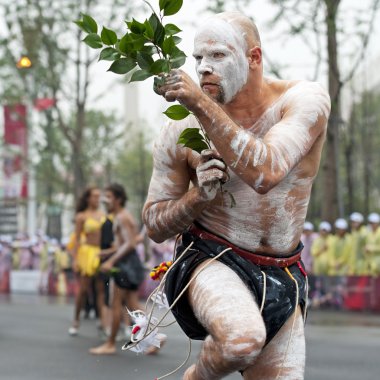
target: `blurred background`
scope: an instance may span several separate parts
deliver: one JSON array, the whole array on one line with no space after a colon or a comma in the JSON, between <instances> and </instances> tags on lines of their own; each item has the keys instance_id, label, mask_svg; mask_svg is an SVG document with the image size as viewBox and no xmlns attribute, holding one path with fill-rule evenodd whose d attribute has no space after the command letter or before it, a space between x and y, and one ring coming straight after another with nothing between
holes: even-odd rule
<instances>
[{"instance_id":1,"label":"blurred background","mask_svg":"<svg viewBox=\"0 0 380 380\"><path fill-rule=\"evenodd\" d=\"M101 188L116 181L125 186L129 195L128 207L141 226L141 212L147 192L152 168L152 144L165 120L163 113L168 104L152 91L152 80L130 84L122 77L107 71L110 62L96 60L98 53L81 42L85 35L74 23L82 12L90 15L103 25L125 33L124 20L146 18L151 12L143 0L0 0L0 293L73 296L76 288L66 243L74 229L75 203L89 184ZM380 44L380 0L249 0L185 0L181 12L167 19L183 30L181 47L188 56L184 69L195 79L192 43L197 26L212 13L236 9L253 18L261 33L265 74L272 78L316 80L330 92L332 108L320 171L313 188L303 239L306 248L303 253L310 275L310 302L313 309L356 311L379 317L380 309L380 169ZM171 243L158 246L146 240L141 253L142 260L151 264L170 257ZM148 278L140 292L143 298L153 286ZM308 379L337 379L343 377L312 377ZM364 322L377 326L378 319ZM159 1L151 0L157 10Z\"/></svg>"}]
</instances>

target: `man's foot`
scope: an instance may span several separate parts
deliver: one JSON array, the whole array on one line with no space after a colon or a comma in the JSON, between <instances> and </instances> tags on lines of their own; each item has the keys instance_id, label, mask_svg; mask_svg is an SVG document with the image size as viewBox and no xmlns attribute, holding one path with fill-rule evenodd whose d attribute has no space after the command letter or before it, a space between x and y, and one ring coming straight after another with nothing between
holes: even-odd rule
<instances>
[{"instance_id":1,"label":"man's foot","mask_svg":"<svg viewBox=\"0 0 380 380\"><path fill-rule=\"evenodd\" d=\"M192 380L193 378L193 376L195 372L195 364L193 365L186 370L184 374L183 380Z\"/></svg>"},{"instance_id":2,"label":"man's foot","mask_svg":"<svg viewBox=\"0 0 380 380\"><path fill-rule=\"evenodd\" d=\"M160 342L160 347L152 346L149 347L144 353L147 355L153 355L158 353L161 348L165 345L167 338L168 337L164 334L159 333L158 335L157 333L157 337Z\"/></svg>"},{"instance_id":3,"label":"man's foot","mask_svg":"<svg viewBox=\"0 0 380 380\"><path fill-rule=\"evenodd\" d=\"M116 354L116 346L107 342L97 347L92 348L88 351L92 354L95 355L111 355Z\"/></svg>"}]
</instances>

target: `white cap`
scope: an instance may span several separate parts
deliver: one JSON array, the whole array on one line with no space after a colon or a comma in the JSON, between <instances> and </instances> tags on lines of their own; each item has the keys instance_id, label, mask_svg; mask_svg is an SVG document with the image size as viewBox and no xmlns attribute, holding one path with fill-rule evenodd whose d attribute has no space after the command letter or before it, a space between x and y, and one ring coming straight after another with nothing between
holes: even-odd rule
<instances>
[{"instance_id":1,"label":"white cap","mask_svg":"<svg viewBox=\"0 0 380 380\"><path fill-rule=\"evenodd\" d=\"M363 215L361 213L357 212L353 212L350 216L350 221L359 223L363 223L364 219Z\"/></svg>"},{"instance_id":2,"label":"white cap","mask_svg":"<svg viewBox=\"0 0 380 380\"><path fill-rule=\"evenodd\" d=\"M340 218L335 221L335 228L338 229L347 230L348 228L348 224L346 220L342 218Z\"/></svg>"},{"instance_id":3,"label":"white cap","mask_svg":"<svg viewBox=\"0 0 380 380\"><path fill-rule=\"evenodd\" d=\"M371 223L380 223L380 215L377 213L370 213L368 217L368 222Z\"/></svg>"},{"instance_id":4,"label":"white cap","mask_svg":"<svg viewBox=\"0 0 380 380\"><path fill-rule=\"evenodd\" d=\"M307 220L304 224L304 225L303 229L307 231L313 231L314 229L314 227L312 223L308 221Z\"/></svg>"},{"instance_id":5,"label":"white cap","mask_svg":"<svg viewBox=\"0 0 380 380\"><path fill-rule=\"evenodd\" d=\"M331 232L331 225L330 223L326 221L322 221L319 226L319 230L321 231L322 230L326 230L327 232Z\"/></svg>"}]
</instances>

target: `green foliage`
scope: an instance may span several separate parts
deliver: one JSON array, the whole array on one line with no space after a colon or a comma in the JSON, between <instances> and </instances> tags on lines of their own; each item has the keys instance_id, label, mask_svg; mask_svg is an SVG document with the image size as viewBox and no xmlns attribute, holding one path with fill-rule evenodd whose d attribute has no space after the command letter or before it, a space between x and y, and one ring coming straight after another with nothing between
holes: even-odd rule
<instances>
[{"instance_id":1,"label":"green foliage","mask_svg":"<svg viewBox=\"0 0 380 380\"><path fill-rule=\"evenodd\" d=\"M108 29L105 27L103 27L101 34L101 41L106 45L115 45L117 41L117 37L116 33L112 30Z\"/></svg>"},{"instance_id":2,"label":"green foliage","mask_svg":"<svg viewBox=\"0 0 380 380\"><path fill-rule=\"evenodd\" d=\"M136 65L135 61L133 59L129 58L119 58L114 61L108 70L117 74L125 74L132 70Z\"/></svg>"},{"instance_id":3,"label":"green foliage","mask_svg":"<svg viewBox=\"0 0 380 380\"><path fill-rule=\"evenodd\" d=\"M176 34L182 32L180 28L171 23L164 25L162 21L164 17L176 14L181 8L184 0L159 0L160 15L156 14L152 6L146 1L152 11L150 17L143 22L138 21L134 18L130 21L126 21L127 31L120 39L113 30L104 27L100 37L94 31L97 22L87 15L83 14L83 19L76 21L76 25L89 34L83 41L92 48L97 49L102 48L104 44L108 46L100 52L100 59L113 61L108 71L120 74L126 74L138 67L131 75L129 81L142 81L154 75L169 73L173 69L181 67L186 62L186 54L176 46L182 41ZM210 148L210 143L200 123L200 128L189 128L184 130L179 139L178 143L199 153L206 149ZM187 117L190 113L183 105L172 105L163 114L174 120L181 120ZM157 93L157 88L165 83L165 74L154 80L154 89ZM235 203L232 194L228 193L231 198L231 208Z\"/></svg>"},{"instance_id":4,"label":"green foliage","mask_svg":"<svg viewBox=\"0 0 380 380\"><path fill-rule=\"evenodd\" d=\"M99 57L99 60L105 60L114 61L120 58L121 55L120 54L116 49L111 47L107 47L102 50Z\"/></svg>"},{"instance_id":5,"label":"green foliage","mask_svg":"<svg viewBox=\"0 0 380 380\"><path fill-rule=\"evenodd\" d=\"M184 106L180 105L174 105L170 107L164 112L163 112L165 115L171 119L176 120L181 120L187 117L190 113Z\"/></svg>"},{"instance_id":6,"label":"green foliage","mask_svg":"<svg viewBox=\"0 0 380 380\"><path fill-rule=\"evenodd\" d=\"M163 11L164 16L168 16L176 14L181 8L183 4L183 0L160 0L159 2L160 10Z\"/></svg>"},{"instance_id":7,"label":"green foliage","mask_svg":"<svg viewBox=\"0 0 380 380\"><path fill-rule=\"evenodd\" d=\"M141 81L158 74L163 73L169 73L171 69L180 67L185 63L186 57L185 53L176 46L181 42L181 38L176 35L182 30L171 22L165 25L162 22L163 17L176 14L181 8L183 4L183 0L159 0L160 12L157 16L152 7L152 12L149 18L141 22L134 18L130 21L126 21L127 31L123 36L118 37L116 32L110 28L103 27L100 35L97 34L98 26L96 21L90 16L86 14L82 14L82 18L74 23L88 35L82 40L93 49L99 49L103 48L99 56L99 60L108 60L113 62L108 70L118 74L127 74L137 66L140 69L129 76L131 81Z\"/></svg>"},{"instance_id":8,"label":"green foliage","mask_svg":"<svg viewBox=\"0 0 380 380\"><path fill-rule=\"evenodd\" d=\"M185 147L189 148L199 153L200 154L203 150L207 149L211 148L210 147L205 140L204 136L201 133L200 129L196 128L186 128L181 134L179 138L177 144L181 144Z\"/></svg>"},{"instance_id":9,"label":"green foliage","mask_svg":"<svg viewBox=\"0 0 380 380\"><path fill-rule=\"evenodd\" d=\"M100 36L95 33L91 33L87 35L83 40L86 44L92 48L97 49L104 47L101 39Z\"/></svg>"}]
</instances>

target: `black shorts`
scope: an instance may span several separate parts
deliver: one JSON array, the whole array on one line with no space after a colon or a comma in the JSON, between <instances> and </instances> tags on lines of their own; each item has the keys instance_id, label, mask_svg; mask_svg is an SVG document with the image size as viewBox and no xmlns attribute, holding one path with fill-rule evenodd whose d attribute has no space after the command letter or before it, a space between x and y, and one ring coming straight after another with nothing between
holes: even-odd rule
<instances>
[{"instance_id":1,"label":"black shorts","mask_svg":"<svg viewBox=\"0 0 380 380\"><path fill-rule=\"evenodd\" d=\"M136 251L134 250L114 264L119 271L113 274L114 281L119 288L126 289L133 291L137 291L145 278L145 273L143 265L140 260Z\"/></svg>"},{"instance_id":2,"label":"black shorts","mask_svg":"<svg viewBox=\"0 0 380 380\"><path fill-rule=\"evenodd\" d=\"M258 266L239 256L232 251L228 251L217 260L233 270L241 279L251 292L258 305L262 303L264 281L262 271L266 276L266 290L264 307L262 314L267 333L266 344L271 340L294 312L296 308L296 285L284 269L274 266ZM165 284L165 292L170 306L188 283L194 270L204 261L216 256L228 247L212 240L204 240L187 232L182 235L182 243L177 247L176 256L178 258L190 243L195 242L190 250L176 261L174 266L168 274ZM208 333L195 316L188 300L188 296L186 292L171 310L181 328L189 338L197 340L204 340ZM303 311L306 305L306 279L296 263L287 268L296 280L299 288L299 304Z\"/></svg>"}]
</instances>

